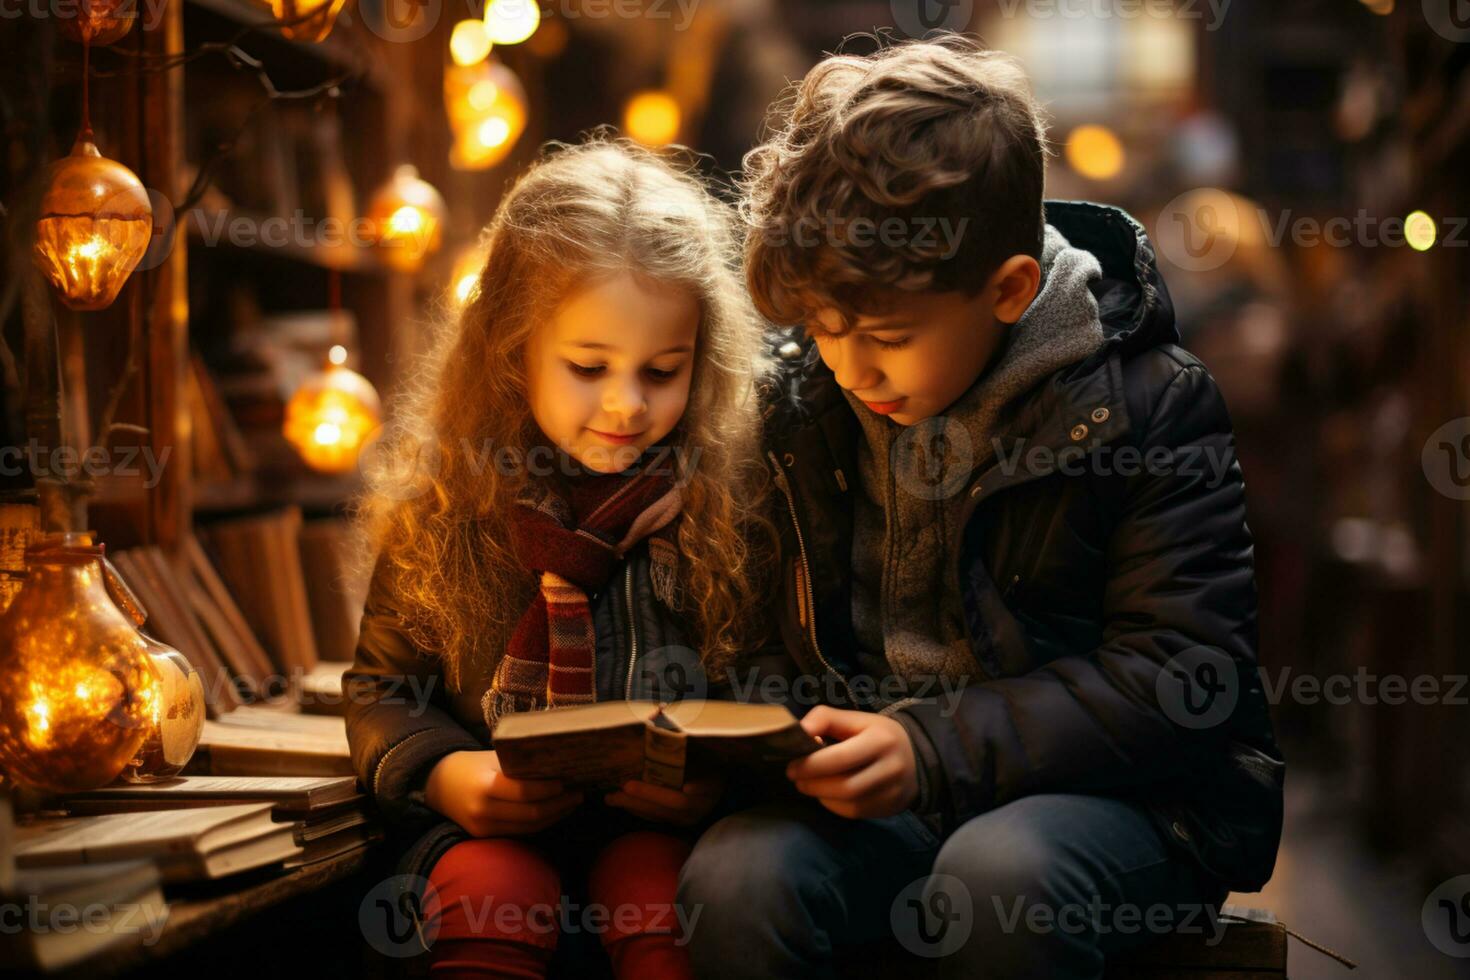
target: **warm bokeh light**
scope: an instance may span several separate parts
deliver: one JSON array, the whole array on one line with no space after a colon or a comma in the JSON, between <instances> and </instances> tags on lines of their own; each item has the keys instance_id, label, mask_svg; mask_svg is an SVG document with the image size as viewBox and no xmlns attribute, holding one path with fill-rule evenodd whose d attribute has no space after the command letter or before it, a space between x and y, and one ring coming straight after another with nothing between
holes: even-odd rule
<instances>
[{"instance_id":1,"label":"warm bokeh light","mask_svg":"<svg viewBox=\"0 0 1470 980\"><path fill-rule=\"evenodd\" d=\"M270 0L273 13L277 20L290 20L314 13L298 23L281 27L284 37L310 42L322 42L331 32L339 15L346 4L346 0Z\"/></svg>"},{"instance_id":2,"label":"warm bokeh light","mask_svg":"<svg viewBox=\"0 0 1470 980\"><path fill-rule=\"evenodd\" d=\"M153 233L152 210L148 194L136 175L124 165L102 157L95 144L85 136L79 137L70 154L50 165L47 189L41 201L33 255L36 263L71 309L98 310L109 307L148 248Z\"/></svg>"},{"instance_id":3,"label":"warm bokeh light","mask_svg":"<svg viewBox=\"0 0 1470 980\"><path fill-rule=\"evenodd\" d=\"M524 90L514 73L504 64L493 60L471 67L458 67L446 72L445 85L446 108L455 136L449 161L456 169L477 170L494 166L507 156L524 130L527 119L527 104Z\"/></svg>"},{"instance_id":4,"label":"warm bokeh light","mask_svg":"<svg viewBox=\"0 0 1470 980\"><path fill-rule=\"evenodd\" d=\"M487 256L486 250L476 245L470 245L461 251L454 264L450 278L450 292L453 303L456 307L462 307L469 302L474 293Z\"/></svg>"},{"instance_id":5,"label":"warm bokeh light","mask_svg":"<svg viewBox=\"0 0 1470 980\"><path fill-rule=\"evenodd\" d=\"M468 67L477 64L485 59L491 51L492 43L486 29L484 21L477 19L466 19L458 22L452 30L450 41L450 53L456 65Z\"/></svg>"},{"instance_id":6,"label":"warm bokeh light","mask_svg":"<svg viewBox=\"0 0 1470 980\"><path fill-rule=\"evenodd\" d=\"M1125 154L1121 141L1111 130L1103 126L1090 124L1077 127L1068 138L1065 150L1066 159L1073 169L1082 176L1094 180L1109 180L1118 175L1124 166Z\"/></svg>"},{"instance_id":7,"label":"warm bokeh light","mask_svg":"<svg viewBox=\"0 0 1470 980\"><path fill-rule=\"evenodd\" d=\"M681 111L673 96L663 91L648 91L636 94L628 101L624 111L624 129L628 136L645 145L655 147L667 145L677 138L681 122Z\"/></svg>"},{"instance_id":8,"label":"warm bokeh light","mask_svg":"<svg viewBox=\"0 0 1470 980\"><path fill-rule=\"evenodd\" d=\"M352 470L365 440L381 425L381 403L376 389L365 377L340 364L331 363L323 371L311 376L296 390L287 406L283 434L310 467L324 473L342 473Z\"/></svg>"},{"instance_id":9,"label":"warm bokeh light","mask_svg":"<svg viewBox=\"0 0 1470 980\"><path fill-rule=\"evenodd\" d=\"M485 30L491 42L501 45L514 45L525 41L536 32L541 18L540 10L536 0L489 0L484 15Z\"/></svg>"},{"instance_id":10,"label":"warm bokeh light","mask_svg":"<svg viewBox=\"0 0 1470 980\"><path fill-rule=\"evenodd\" d=\"M1436 223L1432 217L1422 210L1416 210L1408 215L1405 219L1405 238L1410 247L1418 251L1426 251L1435 245L1437 237Z\"/></svg>"},{"instance_id":11,"label":"warm bokeh light","mask_svg":"<svg viewBox=\"0 0 1470 980\"><path fill-rule=\"evenodd\" d=\"M1386 16L1392 14L1395 6L1395 0L1362 0L1364 6L1371 12L1377 15Z\"/></svg>"},{"instance_id":12,"label":"warm bokeh light","mask_svg":"<svg viewBox=\"0 0 1470 980\"><path fill-rule=\"evenodd\" d=\"M442 196L433 186L419 178L416 168L404 164L396 170L392 178L374 194L367 211L367 218L373 225L379 246L386 261L392 266L403 271L417 271L426 256L438 248L446 209Z\"/></svg>"}]
</instances>

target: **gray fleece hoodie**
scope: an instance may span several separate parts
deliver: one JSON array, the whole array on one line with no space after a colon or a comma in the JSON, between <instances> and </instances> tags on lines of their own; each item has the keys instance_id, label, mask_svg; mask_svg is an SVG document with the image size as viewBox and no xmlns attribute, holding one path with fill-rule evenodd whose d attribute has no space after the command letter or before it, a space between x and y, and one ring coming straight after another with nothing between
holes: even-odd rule
<instances>
[{"instance_id":1,"label":"gray fleece hoodie","mask_svg":"<svg viewBox=\"0 0 1470 980\"><path fill-rule=\"evenodd\" d=\"M1012 328L998 357L945 414L907 428L869 410L851 392L844 392L860 422L865 437L859 448L860 493L856 495L853 559L853 622L863 651L882 651L888 670L913 684L942 678L959 685L985 677L970 652L958 577L946 562L964 529L958 525L971 476L994 455L992 440L1001 410L1052 374L1089 356L1104 342L1099 312L1088 284L1102 275L1099 263L1090 252L1072 247L1060 232L1048 224L1041 258L1042 282L1036 298ZM880 665L867 663L864 672Z\"/></svg>"}]
</instances>

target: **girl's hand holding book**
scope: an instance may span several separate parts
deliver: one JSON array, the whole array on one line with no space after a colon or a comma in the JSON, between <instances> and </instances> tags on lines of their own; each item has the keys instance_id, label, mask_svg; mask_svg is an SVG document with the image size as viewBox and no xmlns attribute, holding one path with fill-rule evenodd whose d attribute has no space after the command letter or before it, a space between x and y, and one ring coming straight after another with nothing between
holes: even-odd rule
<instances>
[{"instance_id":1,"label":"girl's hand holding book","mask_svg":"<svg viewBox=\"0 0 1470 980\"><path fill-rule=\"evenodd\" d=\"M425 789L425 799L429 806L451 819L474 837L515 836L534 833L559 822L583 801L581 791L567 791L558 780L513 779L502 773L496 751L454 751L441 759L430 772Z\"/></svg>"},{"instance_id":2,"label":"girl's hand holding book","mask_svg":"<svg viewBox=\"0 0 1470 980\"><path fill-rule=\"evenodd\" d=\"M707 779L688 782L679 790L655 786L641 781L631 780L623 784L622 788L607 795L604 799L606 803L626 810L643 819L685 826L696 824L712 810L724 789L724 778L714 777Z\"/></svg>"}]
</instances>

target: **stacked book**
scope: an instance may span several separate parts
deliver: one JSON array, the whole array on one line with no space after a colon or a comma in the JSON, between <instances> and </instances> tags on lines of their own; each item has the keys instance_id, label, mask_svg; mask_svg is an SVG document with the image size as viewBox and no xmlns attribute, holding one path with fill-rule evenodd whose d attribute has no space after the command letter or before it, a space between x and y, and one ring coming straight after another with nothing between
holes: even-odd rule
<instances>
[{"instance_id":1,"label":"stacked book","mask_svg":"<svg viewBox=\"0 0 1470 980\"><path fill-rule=\"evenodd\" d=\"M189 855L183 880L218 877L219 873L242 869L243 852L231 841L248 839L252 834L271 841L250 852L258 857L250 867L279 863L288 870L359 850L382 835L367 808L367 800L352 777L251 777L183 776L154 784L116 785L63 797L67 813L90 823L89 846L95 846L96 828L106 821L153 821L156 826L171 830L191 826L205 826L210 833L196 839L205 852Z\"/></svg>"},{"instance_id":2,"label":"stacked book","mask_svg":"<svg viewBox=\"0 0 1470 980\"><path fill-rule=\"evenodd\" d=\"M0 905L13 910L8 929L0 929L0 963L5 971L53 972L69 968L95 955L143 946L155 941L166 923L170 908L163 895L160 868L151 860L131 860L51 867L26 867L9 871L8 881L0 883Z\"/></svg>"},{"instance_id":3,"label":"stacked book","mask_svg":"<svg viewBox=\"0 0 1470 980\"><path fill-rule=\"evenodd\" d=\"M263 706L243 706L225 716L205 722L200 744L185 770L186 774L225 776L352 776L355 772L346 735L344 718L299 714Z\"/></svg>"}]
</instances>

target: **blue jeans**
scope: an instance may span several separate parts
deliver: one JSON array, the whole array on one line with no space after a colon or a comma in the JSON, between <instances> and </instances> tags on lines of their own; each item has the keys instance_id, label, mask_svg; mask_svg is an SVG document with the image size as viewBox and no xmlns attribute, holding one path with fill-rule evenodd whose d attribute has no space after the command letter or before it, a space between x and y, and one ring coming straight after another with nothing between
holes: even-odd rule
<instances>
[{"instance_id":1,"label":"blue jeans","mask_svg":"<svg viewBox=\"0 0 1470 980\"><path fill-rule=\"evenodd\" d=\"M1105 957L1142 945L1164 932L1198 930L1208 941L1226 887L1169 849L1145 811L1133 803L1093 796L1051 793L1023 798L963 823L943 843L912 813L876 820L849 820L806 801L766 805L725 817L699 840L681 875L679 899L689 913L699 909L689 944L699 980L730 978L804 978L835 976L834 950L896 940L910 952L937 962L939 976L961 978L1101 978Z\"/></svg>"}]
</instances>

